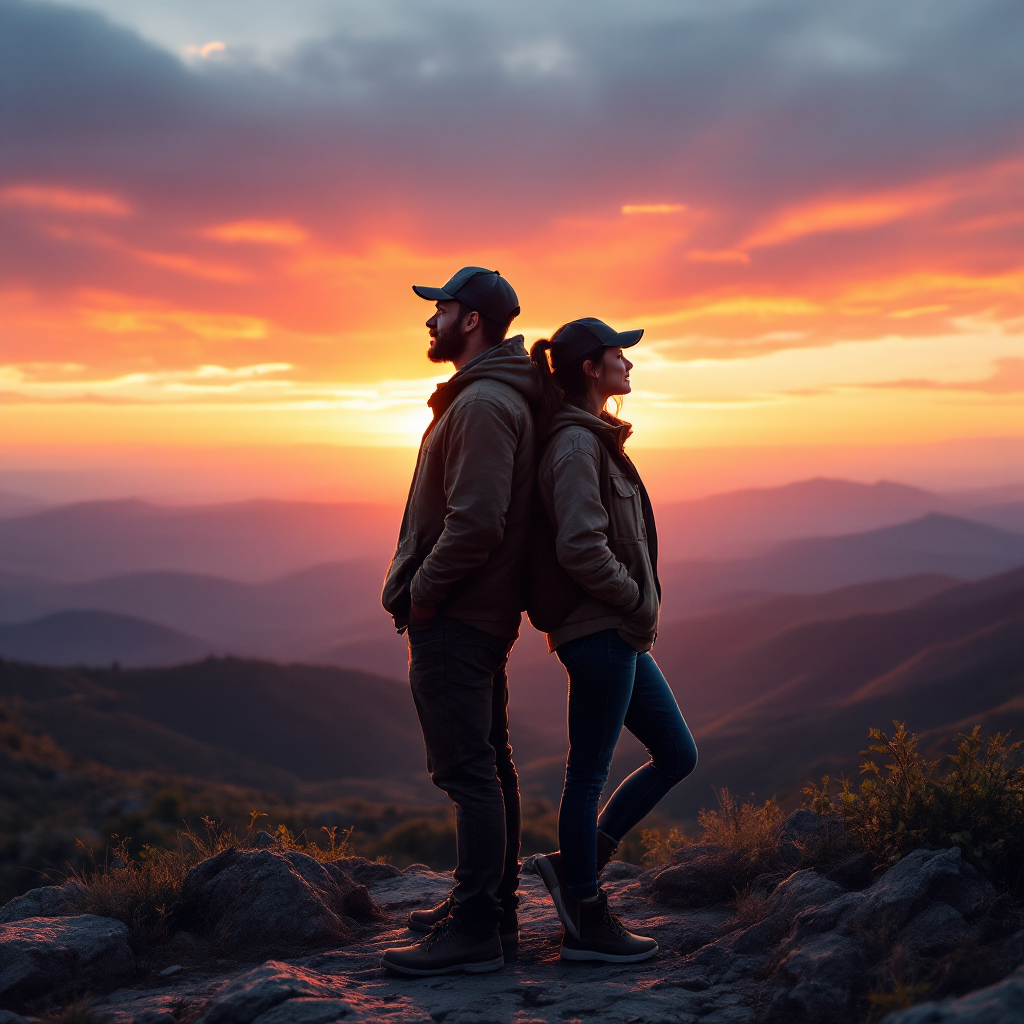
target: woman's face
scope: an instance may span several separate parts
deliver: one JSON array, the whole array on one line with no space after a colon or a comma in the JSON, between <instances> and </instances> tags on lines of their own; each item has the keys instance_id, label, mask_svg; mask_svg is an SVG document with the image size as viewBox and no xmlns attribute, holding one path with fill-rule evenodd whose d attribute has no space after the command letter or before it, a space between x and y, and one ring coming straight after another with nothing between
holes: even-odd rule
<instances>
[{"instance_id":1,"label":"woman's face","mask_svg":"<svg viewBox=\"0 0 1024 1024\"><path fill-rule=\"evenodd\" d=\"M606 348L602 358L597 365L596 389L599 397L605 401L612 396L629 394L631 390L629 373L633 365L625 356L623 349L619 348Z\"/></svg>"}]
</instances>

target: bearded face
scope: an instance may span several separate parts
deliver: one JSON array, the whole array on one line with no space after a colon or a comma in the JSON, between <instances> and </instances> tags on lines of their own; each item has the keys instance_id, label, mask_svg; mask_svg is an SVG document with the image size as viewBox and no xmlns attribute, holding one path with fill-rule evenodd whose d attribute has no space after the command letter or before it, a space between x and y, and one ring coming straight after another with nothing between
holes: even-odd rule
<instances>
[{"instance_id":1,"label":"bearded face","mask_svg":"<svg viewBox=\"0 0 1024 1024\"><path fill-rule=\"evenodd\" d=\"M458 316L450 320L440 318L435 328L430 330L431 340L427 355L432 362L439 363L454 361L459 358L465 350L468 341L464 328L464 316Z\"/></svg>"}]
</instances>

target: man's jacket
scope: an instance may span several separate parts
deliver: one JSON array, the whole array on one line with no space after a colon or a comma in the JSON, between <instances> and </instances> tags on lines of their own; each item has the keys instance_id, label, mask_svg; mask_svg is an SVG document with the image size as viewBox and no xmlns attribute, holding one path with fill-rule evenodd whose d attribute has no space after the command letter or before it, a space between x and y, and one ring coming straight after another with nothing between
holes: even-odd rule
<instances>
[{"instance_id":1,"label":"man's jacket","mask_svg":"<svg viewBox=\"0 0 1024 1024\"><path fill-rule=\"evenodd\" d=\"M384 583L382 602L400 630L407 625L410 601L500 637L515 639L526 602L526 555L535 464L531 405L539 395L539 382L520 335L482 353L437 388L429 401L434 417L421 443L396 550Z\"/></svg>"},{"instance_id":2,"label":"man's jacket","mask_svg":"<svg viewBox=\"0 0 1024 1024\"><path fill-rule=\"evenodd\" d=\"M650 649L657 635L661 594L657 571L657 535L651 506L641 479L623 449L631 425L597 416L566 403L553 418L539 463L539 495L551 527L552 541L546 546L538 529L534 553L529 610L532 623L547 633L549 651L567 641L615 627L625 641L642 653Z\"/></svg>"}]
</instances>

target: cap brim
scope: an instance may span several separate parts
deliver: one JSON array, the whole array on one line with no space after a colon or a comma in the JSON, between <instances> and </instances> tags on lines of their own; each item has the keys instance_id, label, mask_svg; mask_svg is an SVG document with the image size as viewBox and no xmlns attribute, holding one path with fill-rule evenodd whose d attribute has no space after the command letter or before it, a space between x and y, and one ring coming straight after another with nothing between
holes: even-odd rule
<instances>
[{"instance_id":1,"label":"cap brim","mask_svg":"<svg viewBox=\"0 0 1024 1024\"><path fill-rule=\"evenodd\" d=\"M450 301L455 298L442 289L436 287L420 286L412 285L413 291L420 297L429 301Z\"/></svg>"},{"instance_id":2,"label":"cap brim","mask_svg":"<svg viewBox=\"0 0 1024 1024\"><path fill-rule=\"evenodd\" d=\"M614 340L609 347L619 347L624 348L631 347L639 342L644 332L644 328L635 330L619 332Z\"/></svg>"}]
</instances>

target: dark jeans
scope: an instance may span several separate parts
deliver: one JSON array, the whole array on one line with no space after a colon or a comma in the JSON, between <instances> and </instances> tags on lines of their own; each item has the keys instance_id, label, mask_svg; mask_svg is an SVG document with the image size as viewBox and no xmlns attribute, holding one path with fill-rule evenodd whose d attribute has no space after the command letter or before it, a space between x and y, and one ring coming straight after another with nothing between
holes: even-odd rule
<instances>
[{"instance_id":1,"label":"dark jeans","mask_svg":"<svg viewBox=\"0 0 1024 1024\"><path fill-rule=\"evenodd\" d=\"M509 743L506 663L512 643L454 619L439 618L434 624L409 627L411 689L421 725L431 780L454 802L456 813L458 863L454 873L456 906L451 914L464 929L481 936L491 934L499 924L503 906L516 907L518 898L521 816L518 780Z\"/></svg>"},{"instance_id":2,"label":"dark jeans","mask_svg":"<svg viewBox=\"0 0 1024 1024\"><path fill-rule=\"evenodd\" d=\"M564 882L583 898L597 894L596 846L598 830L617 843L656 806L663 796L696 767L697 749L666 679L650 654L638 654L613 628L561 644L556 651L569 676L568 720L569 746L564 787L559 810L558 833ZM598 815L597 808L623 724L646 748L652 760L626 777Z\"/></svg>"}]
</instances>

